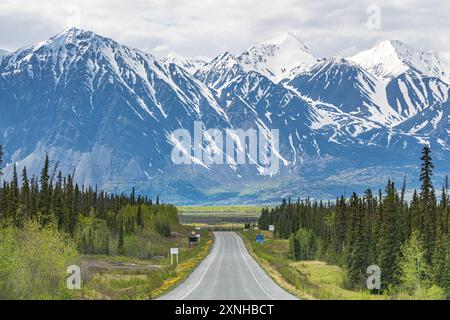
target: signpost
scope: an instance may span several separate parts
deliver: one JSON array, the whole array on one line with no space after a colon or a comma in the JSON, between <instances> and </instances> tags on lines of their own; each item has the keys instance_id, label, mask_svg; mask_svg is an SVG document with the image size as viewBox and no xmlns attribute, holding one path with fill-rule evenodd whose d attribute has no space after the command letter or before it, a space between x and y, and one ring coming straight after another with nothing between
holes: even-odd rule
<instances>
[{"instance_id":1,"label":"signpost","mask_svg":"<svg viewBox=\"0 0 450 320\"><path fill-rule=\"evenodd\" d=\"M172 248L170 249L171 261L171 266L173 263L173 256L176 256L176 262L178 265L179 261L179 248Z\"/></svg>"},{"instance_id":2,"label":"signpost","mask_svg":"<svg viewBox=\"0 0 450 320\"><path fill-rule=\"evenodd\" d=\"M195 232L192 232L189 236L188 240L189 246L190 248L192 244L197 244L199 242L200 238L200 234L195 234Z\"/></svg>"},{"instance_id":3,"label":"signpost","mask_svg":"<svg viewBox=\"0 0 450 320\"><path fill-rule=\"evenodd\" d=\"M263 244L264 240L264 235L260 234L259 233L256 237L256 242L260 244Z\"/></svg>"},{"instance_id":4,"label":"signpost","mask_svg":"<svg viewBox=\"0 0 450 320\"><path fill-rule=\"evenodd\" d=\"M272 231L273 232L275 228L274 229L274 225L269 225L269 231Z\"/></svg>"}]
</instances>

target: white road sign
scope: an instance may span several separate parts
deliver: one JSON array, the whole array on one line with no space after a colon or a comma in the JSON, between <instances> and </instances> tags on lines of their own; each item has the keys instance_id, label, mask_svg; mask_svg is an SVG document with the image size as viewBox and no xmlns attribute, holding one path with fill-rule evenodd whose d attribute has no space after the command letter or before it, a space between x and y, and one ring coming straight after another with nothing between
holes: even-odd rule
<instances>
[{"instance_id":1,"label":"white road sign","mask_svg":"<svg viewBox=\"0 0 450 320\"><path fill-rule=\"evenodd\" d=\"M173 257L175 256L176 258L176 262L178 265L179 261L179 248L171 248L170 250L170 254L171 266L173 263Z\"/></svg>"}]
</instances>

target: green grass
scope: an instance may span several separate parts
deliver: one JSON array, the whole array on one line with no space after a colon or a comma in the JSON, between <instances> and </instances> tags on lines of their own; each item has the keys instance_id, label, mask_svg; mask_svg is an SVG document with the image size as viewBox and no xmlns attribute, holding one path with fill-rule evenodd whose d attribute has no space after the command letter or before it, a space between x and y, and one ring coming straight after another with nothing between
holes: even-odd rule
<instances>
[{"instance_id":1,"label":"green grass","mask_svg":"<svg viewBox=\"0 0 450 320\"><path fill-rule=\"evenodd\" d=\"M302 261L289 263L291 268L292 268L304 277L307 281L303 287L306 292L317 299L350 300L373 300L384 299L388 297L377 295L373 295L368 292L362 291L355 291L344 289L345 273L339 266L331 265L321 261Z\"/></svg>"},{"instance_id":2,"label":"green grass","mask_svg":"<svg viewBox=\"0 0 450 320\"><path fill-rule=\"evenodd\" d=\"M294 268L308 275L311 282L316 283L327 285L331 285L342 286L345 280L345 276L342 270L337 266L329 265L323 262L319 261L301 261L299 262L293 262L292 265Z\"/></svg>"},{"instance_id":3,"label":"green grass","mask_svg":"<svg viewBox=\"0 0 450 320\"><path fill-rule=\"evenodd\" d=\"M320 261L294 261L288 257L289 251L288 240L274 239L271 233L266 231L261 231L252 230L240 233L243 238L245 243L251 254L274 280L276 282L287 290L301 299L349 300L363 300L386 299L386 296L372 295L368 292L360 291L352 291L344 288L345 276L345 272L339 267L334 265L330 265ZM261 233L265 235L265 242L261 245L256 243L255 238L257 233Z\"/></svg>"}]
</instances>

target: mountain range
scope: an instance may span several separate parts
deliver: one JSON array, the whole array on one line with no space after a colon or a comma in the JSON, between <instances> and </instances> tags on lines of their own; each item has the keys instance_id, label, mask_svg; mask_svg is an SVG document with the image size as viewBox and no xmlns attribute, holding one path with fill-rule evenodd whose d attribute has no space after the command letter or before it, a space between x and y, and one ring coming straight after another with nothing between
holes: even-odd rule
<instances>
[{"instance_id":1,"label":"mountain range","mask_svg":"<svg viewBox=\"0 0 450 320\"><path fill-rule=\"evenodd\" d=\"M416 50L399 41L385 41L352 57L317 58L300 39L289 33L254 46L237 55L227 52L211 59L202 57L188 58L172 53L161 60L150 53L123 45L113 40L85 30L70 28L47 40L15 51L0 53L0 143L4 148L7 177L11 175L13 162L20 169L25 165L30 172L37 174L47 152L54 165L65 172L75 172L75 180L81 184L97 185L111 192L128 192L133 185L140 192L182 204L211 203L273 203L286 196L311 196L322 199L331 199L348 191L363 191L364 187L382 188L389 177L399 182L405 174L410 188L416 187L420 152L423 145L431 146L436 164L436 184L449 171L450 141L450 103L449 99L450 67L445 56ZM172 131L183 127L192 132L195 121L202 121L206 128L257 129L264 132L279 129L279 157L281 165L279 175L263 176L258 165L175 165L170 158L174 143L169 136Z\"/></svg>"}]
</instances>

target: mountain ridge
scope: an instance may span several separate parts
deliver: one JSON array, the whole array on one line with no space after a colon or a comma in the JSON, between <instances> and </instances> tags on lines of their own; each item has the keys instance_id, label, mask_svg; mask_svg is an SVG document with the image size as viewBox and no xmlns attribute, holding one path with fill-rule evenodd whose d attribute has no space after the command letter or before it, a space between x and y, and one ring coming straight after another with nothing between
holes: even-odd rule
<instances>
[{"instance_id":1,"label":"mountain ridge","mask_svg":"<svg viewBox=\"0 0 450 320\"><path fill-rule=\"evenodd\" d=\"M74 171L79 184L97 184L110 191L123 192L134 186L143 193L160 194L179 203L196 203L206 201L260 203L276 202L294 188L302 195L314 194L321 198L333 198L343 190L340 176L377 168L373 175L365 174L373 186L380 175L396 168L403 174L412 168L423 144L432 145L438 159L449 159L449 87L446 82L424 72L434 68L410 68L390 80L382 79L363 68L360 61L340 57L317 59L296 36L288 35L249 48L243 58L226 52L197 68L180 65L192 60L173 55L171 62L88 31L71 28L47 40L8 54L0 62L0 142L4 147L7 166L4 173L11 176L12 164L29 167L32 173L38 173L38 165L47 151L63 171ZM202 121L206 127L224 130L229 128L252 129L268 132L273 128L280 131L280 174L273 177L261 176L261 166L243 165L203 166L176 166L170 159L173 143L169 138L170 132L183 127L193 133L194 121ZM286 54L280 52L286 49L300 59L286 64ZM291 64L301 64L288 71Z\"/></svg>"}]
</instances>

